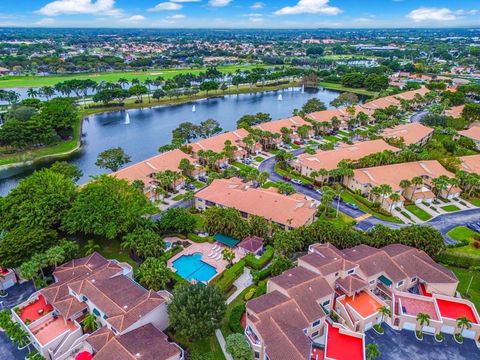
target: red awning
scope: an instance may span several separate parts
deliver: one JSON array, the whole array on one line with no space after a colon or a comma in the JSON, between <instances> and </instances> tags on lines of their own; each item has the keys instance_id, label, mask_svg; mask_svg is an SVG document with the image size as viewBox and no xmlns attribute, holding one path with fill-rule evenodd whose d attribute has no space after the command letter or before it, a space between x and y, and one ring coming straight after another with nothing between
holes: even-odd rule
<instances>
[{"instance_id":1,"label":"red awning","mask_svg":"<svg viewBox=\"0 0 480 360\"><path fill-rule=\"evenodd\" d=\"M90 353L86 351L79 353L75 358L75 360L91 360L93 359L93 355Z\"/></svg>"}]
</instances>

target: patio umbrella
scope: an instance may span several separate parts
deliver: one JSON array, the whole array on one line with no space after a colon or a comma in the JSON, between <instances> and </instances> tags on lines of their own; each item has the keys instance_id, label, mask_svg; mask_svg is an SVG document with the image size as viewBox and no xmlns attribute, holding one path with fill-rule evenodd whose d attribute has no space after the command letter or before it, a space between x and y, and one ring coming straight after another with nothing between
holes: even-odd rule
<instances>
[{"instance_id":1,"label":"patio umbrella","mask_svg":"<svg viewBox=\"0 0 480 360\"><path fill-rule=\"evenodd\" d=\"M86 351L82 351L84 352L80 352L75 358L75 360L91 360L93 359L93 355L90 353Z\"/></svg>"}]
</instances>

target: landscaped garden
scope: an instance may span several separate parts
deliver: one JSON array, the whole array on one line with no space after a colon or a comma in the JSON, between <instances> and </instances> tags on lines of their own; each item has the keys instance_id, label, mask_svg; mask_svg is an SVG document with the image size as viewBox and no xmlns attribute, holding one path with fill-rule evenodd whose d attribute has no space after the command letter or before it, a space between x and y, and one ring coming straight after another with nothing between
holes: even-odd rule
<instances>
[{"instance_id":1,"label":"landscaped garden","mask_svg":"<svg viewBox=\"0 0 480 360\"><path fill-rule=\"evenodd\" d=\"M449 205L443 206L440 208L447 212L451 212L458 211L461 209L456 206L456 205L451 204Z\"/></svg>"},{"instance_id":2,"label":"landscaped garden","mask_svg":"<svg viewBox=\"0 0 480 360\"><path fill-rule=\"evenodd\" d=\"M348 190L341 193L341 197L344 202L351 203L355 204L361 210L367 213L369 213L378 218L384 220L396 223L403 223L400 219L384 212L374 208L374 204L367 199Z\"/></svg>"}]
</instances>

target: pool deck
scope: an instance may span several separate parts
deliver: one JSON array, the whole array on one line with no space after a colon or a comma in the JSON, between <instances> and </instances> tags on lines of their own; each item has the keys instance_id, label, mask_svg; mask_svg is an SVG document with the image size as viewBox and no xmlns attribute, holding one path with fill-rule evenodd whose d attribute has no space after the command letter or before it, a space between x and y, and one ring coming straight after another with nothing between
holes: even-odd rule
<instances>
[{"instance_id":1,"label":"pool deck","mask_svg":"<svg viewBox=\"0 0 480 360\"><path fill-rule=\"evenodd\" d=\"M364 291L363 291L358 294L352 297L347 296L343 299L341 301L344 306L348 304L360 315L365 319L377 313L378 313L378 308L383 305L371 296L371 295Z\"/></svg>"},{"instance_id":2,"label":"pool deck","mask_svg":"<svg viewBox=\"0 0 480 360\"><path fill-rule=\"evenodd\" d=\"M25 323L27 319L31 322L33 322L39 319L54 310L53 309L52 305L46 303L44 296L40 294L36 300L32 301L32 303L27 305L23 308L22 308L20 316L21 320Z\"/></svg>"},{"instance_id":3,"label":"pool deck","mask_svg":"<svg viewBox=\"0 0 480 360\"><path fill-rule=\"evenodd\" d=\"M451 319L455 320L461 317L465 317L469 320L474 324L478 324L479 322L476 315L474 311L470 305L455 301L452 300L436 299L440 314L442 317Z\"/></svg>"},{"instance_id":4,"label":"pool deck","mask_svg":"<svg viewBox=\"0 0 480 360\"><path fill-rule=\"evenodd\" d=\"M191 245L168 260L167 265L172 271L176 272L176 270L173 266L173 262L179 258L184 255L190 255L194 253L201 253L203 256L201 260L206 263L212 266L216 269L217 273L221 273L227 268L228 262L222 259L216 260L207 256L214 250L212 250L215 245L222 245L222 249L227 246L217 243L212 244L207 242L203 243L197 243L189 241ZM232 248L236 255L235 259L232 261L236 262L240 260L243 256L238 249ZM171 241L172 243L181 239L173 237L171 238L166 238L165 241Z\"/></svg>"},{"instance_id":5,"label":"pool deck","mask_svg":"<svg viewBox=\"0 0 480 360\"><path fill-rule=\"evenodd\" d=\"M431 320L439 321L439 317L437 311L435 307L434 301L431 297L429 302L426 296L424 300L419 297L406 297L398 296L398 298L402 307L402 312L407 315L415 317L420 313L425 313L429 315Z\"/></svg>"}]
</instances>

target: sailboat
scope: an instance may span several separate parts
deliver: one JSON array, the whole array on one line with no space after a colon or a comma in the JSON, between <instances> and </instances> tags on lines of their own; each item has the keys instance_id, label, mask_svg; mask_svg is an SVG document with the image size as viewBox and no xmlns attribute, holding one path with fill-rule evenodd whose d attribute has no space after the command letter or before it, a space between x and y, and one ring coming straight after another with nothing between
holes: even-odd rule
<instances>
[{"instance_id":1,"label":"sailboat","mask_svg":"<svg viewBox=\"0 0 480 360\"><path fill-rule=\"evenodd\" d=\"M278 101L282 101L283 99L283 98L282 94L279 94L278 97Z\"/></svg>"},{"instance_id":2,"label":"sailboat","mask_svg":"<svg viewBox=\"0 0 480 360\"><path fill-rule=\"evenodd\" d=\"M128 112L126 112L124 124L128 125L129 123L130 125L130 117Z\"/></svg>"},{"instance_id":3,"label":"sailboat","mask_svg":"<svg viewBox=\"0 0 480 360\"><path fill-rule=\"evenodd\" d=\"M192 112L196 112L196 107L194 104L192 107Z\"/></svg>"}]
</instances>

